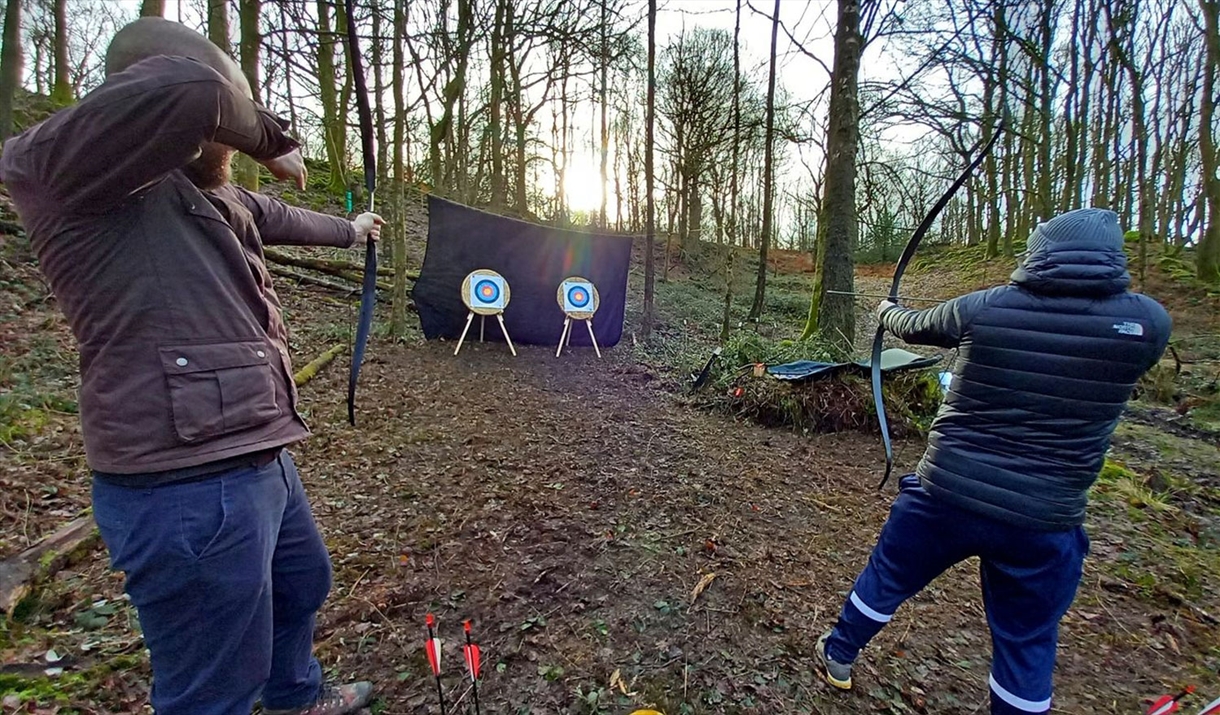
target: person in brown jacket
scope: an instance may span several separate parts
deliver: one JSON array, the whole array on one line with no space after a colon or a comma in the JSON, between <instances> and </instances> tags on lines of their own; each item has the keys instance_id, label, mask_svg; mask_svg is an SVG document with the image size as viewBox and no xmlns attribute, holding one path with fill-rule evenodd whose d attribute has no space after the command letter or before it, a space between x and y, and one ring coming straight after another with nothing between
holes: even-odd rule
<instances>
[{"instance_id":1,"label":"person in brown jacket","mask_svg":"<svg viewBox=\"0 0 1220 715\"><path fill-rule=\"evenodd\" d=\"M332 567L287 447L310 434L299 413L282 311L264 262L263 245L361 246L378 236L381 219L368 212L351 221L295 208L229 184L230 156L239 151L258 161L279 180L292 179L303 189L307 172L297 143L285 133L286 124L255 102L238 66L205 38L182 25L158 18L143 18L121 29L107 49L105 82L79 102L5 143L0 169L44 272L78 342L81 369L80 412L88 462L93 472L93 513L115 569L126 572L125 588L137 610L153 671L152 704L158 715L248 715L257 700L268 715L337 715L356 711L370 700L371 683L327 686L311 650L315 616L330 588Z\"/></svg>"}]
</instances>

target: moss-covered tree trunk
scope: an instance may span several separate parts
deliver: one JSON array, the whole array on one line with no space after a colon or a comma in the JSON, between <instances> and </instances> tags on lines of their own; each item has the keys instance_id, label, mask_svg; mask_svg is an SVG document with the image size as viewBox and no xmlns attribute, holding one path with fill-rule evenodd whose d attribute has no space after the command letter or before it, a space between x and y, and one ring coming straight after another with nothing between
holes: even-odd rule
<instances>
[{"instance_id":1,"label":"moss-covered tree trunk","mask_svg":"<svg viewBox=\"0 0 1220 715\"><path fill-rule=\"evenodd\" d=\"M243 73L250 86L253 98L257 99L260 93L259 60L261 42L260 23L261 0L241 0L239 7L240 37L240 62ZM238 184L252 191L257 191L259 186L259 163L244 155L237 155L235 177Z\"/></svg>"},{"instance_id":2,"label":"moss-covered tree trunk","mask_svg":"<svg viewBox=\"0 0 1220 715\"><path fill-rule=\"evenodd\" d=\"M408 172L404 158L404 148L406 132L406 115L404 69L405 60L403 50L406 40L408 0L395 0L393 30L393 64L391 80L394 106L393 153L394 180L392 186L392 201L394 205L394 223L389 232L393 247L394 284L391 317L391 332L396 338L405 335L407 326L407 269L405 207L406 203L405 195Z\"/></svg>"},{"instance_id":3,"label":"moss-covered tree trunk","mask_svg":"<svg viewBox=\"0 0 1220 715\"><path fill-rule=\"evenodd\" d=\"M1220 91L1220 29L1220 0L1199 0L1203 16L1206 47L1203 88L1200 111L1200 145L1207 209L1207 221L1196 252L1197 274L1200 279L1213 284L1220 283L1220 174L1220 164L1215 137L1216 121L1215 115L1217 96Z\"/></svg>"},{"instance_id":4,"label":"moss-covered tree trunk","mask_svg":"<svg viewBox=\"0 0 1220 715\"><path fill-rule=\"evenodd\" d=\"M57 106L66 106L74 102L74 97L68 53L68 31L66 0L54 0L53 6L54 24L53 52L54 56L54 78L51 93L51 100Z\"/></svg>"},{"instance_id":5,"label":"moss-covered tree trunk","mask_svg":"<svg viewBox=\"0 0 1220 715\"><path fill-rule=\"evenodd\" d=\"M0 140L6 139L14 133L13 107L16 91L20 84L24 54L21 44L21 20L22 0L7 0L2 46L0 50Z\"/></svg>"},{"instance_id":6,"label":"moss-covered tree trunk","mask_svg":"<svg viewBox=\"0 0 1220 715\"><path fill-rule=\"evenodd\" d=\"M342 195L347 187L346 164L346 122L340 117L335 60L336 31L332 26L331 6L329 0L318 0L317 5L319 41L318 45L317 64L320 102L322 106L324 136L326 155L331 169L328 189L333 193Z\"/></svg>"},{"instance_id":7,"label":"moss-covered tree trunk","mask_svg":"<svg viewBox=\"0 0 1220 715\"><path fill-rule=\"evenodd\" d=\"M855 202L856 160L859 137L858 75L862 45L859 0L839 0L834 62L828 122L826 171L819 231L816 283L803 339L817 335L849 352L854 342L854 303L850 294L854 292L854 266L853 251L857 241L858 221Z\"/></svg>"}]
</instances>

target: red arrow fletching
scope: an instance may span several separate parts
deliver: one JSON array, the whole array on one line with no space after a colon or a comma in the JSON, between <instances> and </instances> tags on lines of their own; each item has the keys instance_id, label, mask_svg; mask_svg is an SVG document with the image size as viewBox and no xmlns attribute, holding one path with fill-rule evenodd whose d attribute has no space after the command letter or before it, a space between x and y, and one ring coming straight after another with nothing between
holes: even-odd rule
<instances>
[{"instance_id":1,"label":"red arrow fletching","mask_svg":"<svg viewBox=\"0 0 1220 715\"><path fill-rule=\"evenodd\" d=\"M1169 695L1165 695L1153 703L1151 707L1147 710L1146 715L1166 715L1177 711L1180 706L1176 699Z\"/></svg>"},{"instance_id":2,"label":"red arrow fletching","mask_svg":"<svg viewBox=\"0 0 1220 715\"><path fill-rule=\"evenodd\" d=\"M441 643L439 639L435 638L431 638L426 643L426 651L428 660L433 672L435 676L440 676L441 652Z\"/></svg>"},{"instance_id":3,"label":"red arrow fletching","mask_svg":"<svg viewBox=\"0 0 1220 715\"><path fill-rule=\"evenodd\" d=\"M466 662L468 670L473 681L477 680L481 666L481 653L479 647L474 644L469 644L463 647Z\"/></svg>"}]
</instances>

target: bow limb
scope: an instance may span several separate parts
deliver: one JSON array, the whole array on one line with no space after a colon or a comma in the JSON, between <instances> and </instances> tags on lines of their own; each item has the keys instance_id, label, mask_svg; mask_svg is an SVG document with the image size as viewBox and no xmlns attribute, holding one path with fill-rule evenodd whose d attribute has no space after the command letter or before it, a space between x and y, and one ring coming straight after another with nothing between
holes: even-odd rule
<instances>
[{"instance_id":1,"label":"bow limb","mask_svg":"<svg viewBox=\"0 0 1220 715\"><path fill-rule=\"evenodd\" d=\"M997 127L992 136L922 220L905 247L896 266L888 297L889 302L898 303L900 284L906 269L922 241L939 215L956 193L965 183L993 148L1006 127L1002 121ZM886 458L886 469L877 489L883 488L890 478L893 466L893 452L882 392L881 355L885 330L884 323L880 321L872 344L870 374L874 400Z\"/></svg>"},{"instance_id":2,"label":"bow limb","mask_svg":"<svg viewBox=\"0 0 1220 715\"><path fill-rule=\"evenodd\" d=\"M345 0L348 39L349 69L355 82L357 106L361 139L364 179L369 202L368 211L373 212L376 186L376 157L371 110L356 26L353 0ZM376 295L377 255L375 242L371 239L366 244L365 262L359 318L352 356L348 390L348 410L349 424L355 426L355 393L372 323Z\"/></svg>"}]
</instances>

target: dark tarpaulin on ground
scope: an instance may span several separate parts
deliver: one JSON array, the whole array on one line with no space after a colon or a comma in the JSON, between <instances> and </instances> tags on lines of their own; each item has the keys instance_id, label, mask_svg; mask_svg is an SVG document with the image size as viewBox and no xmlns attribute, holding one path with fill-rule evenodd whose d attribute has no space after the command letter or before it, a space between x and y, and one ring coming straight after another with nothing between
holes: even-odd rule
<instances>
[{"instance_id":1,"label":"dark tarpaulin on ground","mask_svg":"<svg viewBox=\"0 0 1220 715\"><path fill-rule=\"evenodd\" d=\"M509 286L510 302L503 316L513 343L557 346L565 318L556 300L557 287L565 278L576 275L592 280L597 289L601 305L592 322L598 343L606 348L617 344L622 336L632 238L544 226L500 216L432 196L429 197L429 230L424 262L412 293L426 339L459 338L468 313L460 294L463 278L475 269L489 269L502 274ZM591 345L588 332L583 324L573 327L572 345ZM485 333L487 340L503 340L494 318L489 316ZM477 338L479 315L466 339Z\"/></svg>"},{"instance_id":2,"label":"dark tarpaulin on ground","mask_svg":"<svg viewBox=\"0 0 1220 715\"><path fill-rule=\"evenodd\" d=\"M871 367L871 355L869 359L846 363L829 363L804 360L785 364L768 366L767 372L776 379L788 381L802 381L824 378L848 368L856 369L867 373ZM881 371L888 372L927 368L940 362L940 356L924 356L899 348L890 348L881 353Z\"/></svg>"}]
</instances>

